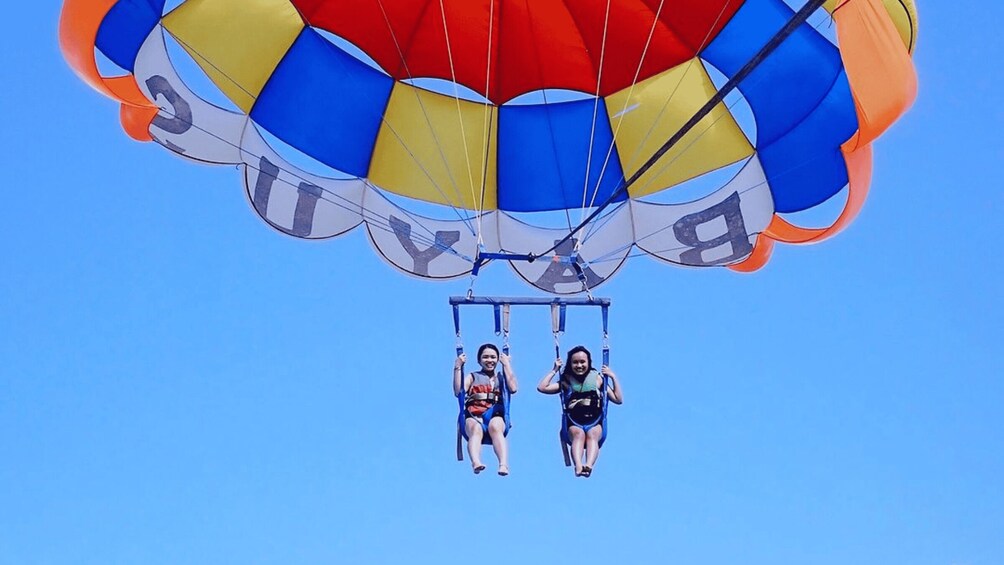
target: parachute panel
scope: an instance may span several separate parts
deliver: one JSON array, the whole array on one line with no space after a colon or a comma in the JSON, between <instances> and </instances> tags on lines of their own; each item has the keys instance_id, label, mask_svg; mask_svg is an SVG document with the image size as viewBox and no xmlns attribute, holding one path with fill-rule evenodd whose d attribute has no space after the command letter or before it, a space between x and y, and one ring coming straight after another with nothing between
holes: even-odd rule
<instances>
[{"instance_id":1,"label":"parachute panel","mask_svg":"<svg viewBox=\"0 0 1004 565\"><path fill-rule=\"evenodd\" d=\"M273 73L250 114L252 118L272 134L317 160L337 170L360 177L367 175L374 145L383 120L383 115L394 84L392 79L339 49L314 30L308 28L303 31Z\"/></svg>"},{"instance_id":2,"label":"parachute panel","mask_svg":"<svg viewBox=\"0 0 1004 565\"><path fill-rule=\"evenodd\" d=\"M777 211L783 213L802 211L821 203L840 191L847 183L847 166L840 146L855 133L857 126L857 120L846 75L841 71L831 90L813 111L783 136L772 143L760 149L760 156L764 167L771 179L771 187Z\"/></svg>"},{"instance_id":3,"label":"parachute panel","mask_svg":"<svg viewBox=\"0 0 1004 565\"><path fill-rule=\"evenodd\" d=\"M657 2L445 0L438 3L400 0L183 0L166 16L164 0L65 0L59 38L68 62L88 83L121 103L122 125L134 139L154 140L175 153L200 162L241 164L249 204L272 228L303 239L334 237L364 222L374 247L396 268L419 277L441 279L467 275L482 253L505 255L521 278L549 293L576 293L596 287L617 271L634 250L685 266L726 266L749 272L765 264L774 241L805 243L826 239L845 227L862 207L871 175L871 141L904 112L916 95L916 78L908 53L915 38L916 18L912 0L862 0L829 4L838 32L825 37L807 23L792 23L793 11L783 0L677 0L670 11ZM170 32L222 93L243 111L233 112L203 100L184 83L168 55L164 33ZM777 214L811 208L847 186L845 210L829 228L800 228ZM730 82L742 68L742 106L708 77L712 66ZM129 74L102 77L93 58L95 46ZM695 177L747 159L740 173L723 187L714 176ZM445 206L457 219L431 219L414 212L426 202ZM665 143L667 152L629 188L624 182ZM685 135L675 135L710 99L722 100ZM736 122L747 106L756 124L756 140L747 139ZM648 199L680 200L713 183L712 193L685 204L656 204ZM312 175L298 168L306 155L330 171ZM773 51L755 65L749 59L767 43ZM568 229L529 225L555 217ZM687 189L655 196L688 180ZM778 37L783 26L795 33Z\"/></svg>"},{"instance_id":4,"label":"parachute panel","mask_svg":"<svg viewBox=\"0 0 1004 565\"><path fill-rule=\"evenodd\" d=\"M554 104L510 105L501 107L499 118L499 208L508 211L525 212L579 208L589 205L590 201L604 202L624 179L618 157L614 155L607 159L607 153L614 141L603 100L588 99Z\"/></svg>"},{"instance_id":5,"label":"parachute panel","mask_svg":"<svg viewBox=\"0 0 1004 565\"><path fill-rule=\"evenodd\" d=\"M494 106L461 100L398 82L394 86L373 154L369 175L371 180L382 188L403 196L469 210L494 210L497 206L496 168L497 140L497 112Z\"/></svg>"},{"instance_id":6,"label":"parachute panel","mask_svg":"<svg viewBox=\"0 0 1004 565\"><path fill-rule=\"evenodd\" d=\"M241 137L248 119L246 115L223 109L207 102L190 90L175 70L167 51L163 28L157 26L147 38L136 57L134 75L144 95L160 104L160 110L148 126L149 133L156 142L179 155L200 162L226 164L233 164L242 162L240 154Z\"/></svg>"},{"instance_id":7,"label":"parachute panel","mask_svg":"<svg viewBox=\"0 0 1004 565\"><path fill-rule=\"evenodd\" d=\"M803 25L788 38L738 86L750 105L758 126L756 144L767 177L771 179L771 188L777 210L783 212L802 210L824 201L841 190L847 183L846 168L839 148L855 131L857 124L838 49L811 26ZM705 52L702 56L727 76L731 76L792 17L793 10L781 0L748 0Z\"/></svg>"},{"instance_id":8,"label":"parachute panel","mask_svg":"<svg viewBox=\"0 0 1004 565\"><path fill-rule=\"evenodd\" d=\"M774 214L770 187L759 160L754 156L731 181L710 195L690 203L673 205L642 202L631 202L636 246L652 256L677 265L700 267L735 264L742 261L752 253L757 234L766 229Z\"/></svg>"},{"instance_id":9,"label":"parachute panel","mask_svg":"<svg viewBox=\"0 0 1004 565\"><path fill-rule=\"evenodd\" d=\"M123 69L132 72L138 52L145 40L160 21L164 6L164 0L146 0L137 2L117 2L111 8L99 27L96 42L97 48L107 57Z\"/></svg>"},{"instance_id":10,"label":"parachute panel","mask_svg":"<svg viewBox=\"0 0 1004 565\"><path fill-rule=\"evenodd\" d=\"M496 231L495 224L497 216L494 211L477 218L463 218L456 220L439 220L427 218L408 211L393 203L373 187L368 187L363 198L364 217L371 243L381 256L402 272L419 277L434 279L450 279L467 275L478 252L479 241L475 226L480 226L481 242L490 249L497 249L497 242L493 236Z\"/></svg>"},{"instance_id":11,"label":"parachute panel","mask_svg":"<svg viewBox=\"0 0 1004 565\"><path fill-rule=\"evenodd\" d=\"M596 287L605 282L621 268L633 247L633 227L628 203L623 203L597 223L595 233L586 233L565 243L553 257L542 257L533 262L511 261L510 265L525 281L543 291L552 294L576 294ZM567 234L567 230L544 228L530 225L502 212L499 216L500 245L502 250L545 248L554 244Z\"/></svg>"},{"instance_id":12,"label":"parachute panel","mask_svg":"<svg viewBox=\"0 0 1004 565\"><path fill-rule=\"evenodd\" d=\"M331 238L351 230L362 222L362 202L366 185L359 179L339 180L321 177L300 171L272 150L251 122L247 122L247 130L243 136L242 152L246 191L249 204L266 223L278 231L298 238L311 239Z\"/></svg>"}]
</instances>

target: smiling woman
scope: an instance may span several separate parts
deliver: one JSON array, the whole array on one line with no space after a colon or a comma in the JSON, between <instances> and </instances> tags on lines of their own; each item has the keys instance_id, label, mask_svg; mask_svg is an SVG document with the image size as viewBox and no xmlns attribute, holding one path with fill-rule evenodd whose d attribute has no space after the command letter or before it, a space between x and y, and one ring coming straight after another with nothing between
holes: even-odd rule
<instances>
[{"instance_id":1,"label":"smiling woman","mask_svg":"<svg viewBox=\"0 0 1004 565\"><path fill-rule=\"evenodd\" d=\"M561 437L566 448L566 459L570 455L576 476L589 478L606 437L607 403L623 404L623 395L620 382L611 368L604 363L599 372L593 368L590 351L583 346L577 346L569 350L563 371L561 357L556 358L552 371L544 375L536 389L543 394L561 394L563 416L562 420ZM558 382L552 382L555 376L559 376Z\"/></svg>"},{"instance_id":2,"label":"smiling woman","mask_svg":"<svg viewBox=\"0 0 1004 565\"><path fill-rule=\"evenodd\" d=\"M613 0L584 2L491 0L181 0L65 0L60 38L67 61L95 88L122 103L122 122L128 133L198 162L239 165L250 205L272 228L299 239L333 238L364 224L377 252L402 272L428 279L455 279L477 270L487 258L505 259L527 283L554 295L586 292L610 279L631 255L647 255L678 265L754 271L767 262L773 242L807 243L829 238L851 222L865 201L872 165L870 143L904 112L915 96L916 84L908 49L914 44L916 18L910 0L864 0L789 2L782 0ZM849 185L847 202L832 226L805 230L780 217L831 201ZM182 69L205 75L233 109L221 108L196 95ZM682 202L663 193L723 169L714 186ZM94 49L121 68L122 76L102 77L94 62ZM307 160L318 165L312 174L294 164ZM834 22L835 37L816 28ZM740 127L751 115L756 127ZM168 51L168 38L181 49Z\"/></svg>"},{"instance_id":3,"label":"smiling woman","mask_svg":"<svg viewBox=\"0 0 1004 565\"><path fill-rule=\"evenodd\" d=\"M484 443L492 445L499 463L498 474L506 477L509 473L508 446L506 436L509 430L508 408L509 395L517 393L518 383L508 355L500 352L494 344L486 343L479 347L477 354L480 370L464 375L463 371L466 355L462 353L457 357L454 367L453 384L454 394L460 398L463 407L461 428L468 443L468 451L474 473L479 474L486 468L481 459L481 448ZM500 363L502 371L495 370Z\"/></svg>"}]
</instances>

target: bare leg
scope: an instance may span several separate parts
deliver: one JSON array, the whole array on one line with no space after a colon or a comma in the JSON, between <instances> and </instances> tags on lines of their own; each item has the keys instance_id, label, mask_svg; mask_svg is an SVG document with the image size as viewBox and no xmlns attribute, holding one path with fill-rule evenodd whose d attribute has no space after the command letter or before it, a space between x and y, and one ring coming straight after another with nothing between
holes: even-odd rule
<instances>
[{"instance_id":1,"label":"bare leg","mask_svg":"<svg viewBox=\"0 0 1004 565\"><path fill-rule=\"evenodd\" d=\"M582 465L581 460L585 438L585 434L581 428L577 426L569 426L568 431L571 441L571 445L570 449L576 477L582 475Z\"/></svg>"},{"instance_id":2,"label":"bare leg","mask_svg":"<svg viewBox=\"0 0 1004 565\"><path fill-rule=\"evenodd\" d=\"M468 452L475 475L481 472L485 467L481 461L481 454L483 431L481 423L473 418L467 418L465 424L468 440Z\"/></svg>"},{"instance_id":3,"label":"bare leg","mask_svg":"<svg viewBox=\"0 0 1004 565\"><path fill-rule=\"evenodd\" d=\"M595 465L599 452L599 441L602 436L602 425L596 425L589 430L585 443L586 455L586 460L585 467L587 467L591 470Z\"/></svg>"},{"instance_id":4,"label":"bare leg","mask_svg":"<svg viewBox=\"0 0 1004 565\"><path fill-rule=\"evenodd\" d=\"M499 417L495 417L490 420L488 428L488 432L491 438L494 451L499 462L499 467L498 471L499 475L505 476L509 474L508 459L508 450L507 439L504 434L505 426L505 422L503 418Z\"/></svg>"}]
</instances>

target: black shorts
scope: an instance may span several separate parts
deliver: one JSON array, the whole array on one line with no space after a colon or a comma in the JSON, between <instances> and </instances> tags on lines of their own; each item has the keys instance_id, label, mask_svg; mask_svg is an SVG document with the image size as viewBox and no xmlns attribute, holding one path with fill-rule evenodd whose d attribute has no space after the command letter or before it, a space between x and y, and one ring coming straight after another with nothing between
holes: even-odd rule
<instances>
[{"instance_id":1,"label":"black shorts","mask_svg":"<svg viewBox=\"0 0 1004 565\"><path fill-rule=\"evenodd\" d=\"M580 406L575 407L567 412L566 417L569 426L589 426L597 423L601 420L602 412L600 406Z\"/></svg>"},{"instance_id":2,"label":"black shorts","mask_svg":"<svg viewBox=\"0 0 1004 565\"><path fill-rule=\"evenodd\" d=\"M469 409L465 408L464 413L466 418L471 418L485 422L490 422L491 419L496 417L500 418L504 418L504 411L501 402L496 402L481 415L479 416L470 413Z\"/></svg>"}]
</instances>

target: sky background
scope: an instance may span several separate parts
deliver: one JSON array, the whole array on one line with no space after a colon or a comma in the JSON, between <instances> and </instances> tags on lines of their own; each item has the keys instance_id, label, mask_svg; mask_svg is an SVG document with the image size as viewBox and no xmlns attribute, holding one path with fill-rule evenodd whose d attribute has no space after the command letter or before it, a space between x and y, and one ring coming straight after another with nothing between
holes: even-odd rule
<instances>
[{"instance_id":1,"label":"sky background","mask_svg":"<svg viewBox=\"0 0 1004 565\"><path fill-rule=\"evenodd\" d=\"M919 98L910 113L876 143L873 189L863 213L843 235L813 247L778 246L768 267L753 275L680 269L639 257L596 294L611 297L612 365L622 379L626 404L611 408L610 436L591 480L576 479L562 464L557 438L559 403L532 390L554 358L547 311L517 308L513 316L513 362L523 388L513 401L512 476L474 475L454 457L455 400L449 391L454 342L448 296L466 292L467 280L433 284L403 276L378 259L360 229L334 240L307 243L272 232L249 209L235 168L191 165L154 145L132 142L119 129L116 106L81 82L62 60L56 39L59 1L10 3L2 25L2 213L0 257L0 563L437 563L500 558L514 563L842 564L991 565L1004 563L1004 390L1001 226L1004 202L997 170L1004 157L1001 81L1003 8L996 3L920 1ZM599 313L572 310L563 344L599 347ZM495 265L482 274L478 294L533 295L508 269ZM490 310L473 310L463 318L468 347L494 338Z\"/></svg>"}]
</instances>

